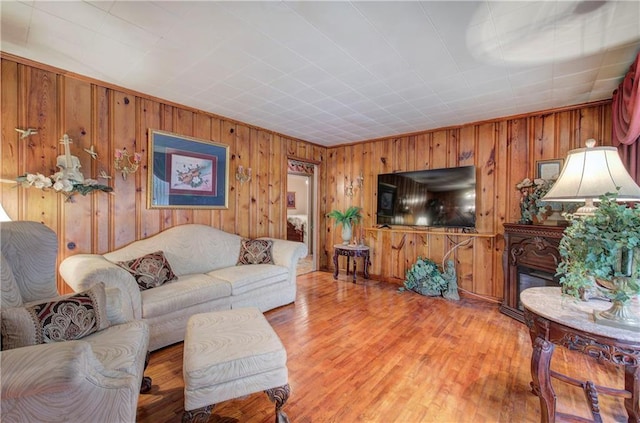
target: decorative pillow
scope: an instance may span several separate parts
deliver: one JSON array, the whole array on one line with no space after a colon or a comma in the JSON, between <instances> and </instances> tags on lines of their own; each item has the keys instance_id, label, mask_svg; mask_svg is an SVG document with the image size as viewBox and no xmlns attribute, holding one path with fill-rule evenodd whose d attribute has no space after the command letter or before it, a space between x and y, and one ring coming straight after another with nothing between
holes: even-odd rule
<instances>
[{"instance_id":1,"label":"decorative pillow","mask_svg":"<svg viewBox=\"0 0 640 423\"><path fill-rule=\"evenodd\" d=\"M33 345L80 339L90 334L107 328L109 324L106 313L106 299L104 283L100 282L85 291L51 301L33 304L28 304L23 307L15 307L2 310L1 326L2 340L2 349L5 350Z\"/></svg>"},{"instance_id":2,"label":"decorative pillow","mask_svg":"<svg viewBox=\"0 0 640 423\"><path fill-rule=\"evenodd\" d=\"M274 264L272 252L273 241L264 239L242 239L239 257L237 265L266 264Z\"/></svg>"},{"instance_id":3,"label":"decorative pillow","mask_svg":"<svg viewBox=\"0 0 640 423\"><path fill-rule=\"evenodd\" d=\"M141 291L160 286L163 284L177 279L168 262L162 251L158 251L135 259L116 263L131 273L136 280Z\"/></svg>"}]
</instances>

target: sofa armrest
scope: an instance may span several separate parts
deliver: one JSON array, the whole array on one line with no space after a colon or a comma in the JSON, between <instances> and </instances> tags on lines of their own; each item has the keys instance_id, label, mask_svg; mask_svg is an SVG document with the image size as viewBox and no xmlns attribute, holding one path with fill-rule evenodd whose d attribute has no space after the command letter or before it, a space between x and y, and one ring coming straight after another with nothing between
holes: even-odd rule
<instances>
[{"instance_id":1,"label":"sofa armrest","mask_svg":"<svg viewBox=\"0 0 640 423\"><path fill-rule=\"evenodd\" d=\"M80 341L69 341L47 344L43 344L8 350L0 352L0 358L2 365L2 384L1 393L2 401L63 392L83 392L79 387L113 389L131 385L133 376L119 371L106 369L95 356L88 342Z\"/></svg>"},{"instance_id":2,"label":"sofa armrest","mask_svg":"<svg viewBox=\"0 0 640 423\"><path fill-rule=\"evenodd\" d=\"M87 290L96 283L104 282L107 294L112 295L117 294L115 289L119 290L122 301L120 314L138 319L142 319L142 302L139 287L131 274L116 264L107 260L102 255L88 254L78 254L67 258L61 262L59 269L60 274L67 284L76 292Z\"/></svg>"},{"instance_id":3,"label":"sofa armrest","mask_svg":"<svg viewBox=\"0 0 640 423\"><path fill-rule=\"evenodd\" d=\"M299 242L265 237L261 239L273 240L273 244L272 253L275 264L289 268L290 278L290 282L295 284L296 276L296 267L299 259L305 257L308 252L306 244Z\"/></svg>"}]
</instances>

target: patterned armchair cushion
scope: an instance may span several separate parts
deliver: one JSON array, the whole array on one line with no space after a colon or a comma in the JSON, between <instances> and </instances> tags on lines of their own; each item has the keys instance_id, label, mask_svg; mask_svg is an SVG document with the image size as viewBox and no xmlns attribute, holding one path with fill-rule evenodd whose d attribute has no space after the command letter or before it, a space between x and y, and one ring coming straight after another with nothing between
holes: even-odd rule
<instances>
[{"instance_id":1,"label":"patterned armchair cushion","mask_svg":"<svg viewBox=\"0 0 640 423\"><path fill-rule=\"evenodd\" d=\"M121 261L116 263L131 273L136 280L141 291L163 285L163 284L178 279L162 251L157 251L134 259L126 261Z\"/></svg>"},{"instance_id":2,"label":"patterned armchair cushion","mask_svg":"<svg viewBox=\"0 0 640 423\"><path fill-rule=\"evenodd\" d=\"M272 249L273 245L273 241L264 239L242 239L241 242L240 252L237 265L268 264L275 264L273 258Z\"/></svg>"},{"instance_id":3,"label":"patterned armchair cushion","mask_svg":"<svg viewBox=\"0 0 640 423\"><path fill-rule=\"evenodd\" d=\"M2 310L1 332L2 336L2 349L6 350L40 344L81 339L86 336L109 327L109 323L106 313L106 299L104 283L98 283L88 290L65 297L60 297L54 300L36 303L29 303L22 307L7 308Z\"/></svg>"}]
</instances>

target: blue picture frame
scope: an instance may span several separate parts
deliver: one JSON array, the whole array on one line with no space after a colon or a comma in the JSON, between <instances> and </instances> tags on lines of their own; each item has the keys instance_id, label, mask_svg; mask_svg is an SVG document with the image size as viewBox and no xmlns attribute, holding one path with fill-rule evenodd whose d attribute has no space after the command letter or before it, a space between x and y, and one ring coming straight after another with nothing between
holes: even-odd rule
<instances>
[{"instance_id":1,"label":"blue picture frame","mask_svg":"<svg viewBox=\"0 0 640 423\"><path fill-rule=\"evenodd\" d=\"M148 129L148 181L147 204L148 208L221 209L228 209L228 194L229 146L158 130Z\"/></svg>"}]
</instances>

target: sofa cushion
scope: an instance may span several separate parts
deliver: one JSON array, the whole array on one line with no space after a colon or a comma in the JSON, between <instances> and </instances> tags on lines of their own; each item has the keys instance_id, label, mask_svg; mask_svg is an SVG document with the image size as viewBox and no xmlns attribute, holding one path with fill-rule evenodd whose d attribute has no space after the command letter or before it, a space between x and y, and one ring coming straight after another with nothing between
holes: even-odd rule
<instances>
[{"instance_id":1,"label":"sofa cushion","mask_svg":"<svg viewBox=\"0 0 640 423\"><path fill-rule=\"evenodd\" d=\"M88 290L51 301L36 303L29 303L22 307L16 307L2 310L2 347L4 350L39 344L81 339L90 334L107 328L109 324L106 313L106 300L104 284L98 283Z\"/></svg>"},{"instance_id":2,"label":"sofa cushion","mask_svg":"<svg viewBox=\"0 0 640 423\"><path fill-rule=\"evenodd\" d=\"M158 251L130 260L117 262L121 267L130 272L135 279L141 291L160 286L167 282L175 280L176 276L172 270L170 265L162 251Z\"/></svg>"},{"instance_id":3,"label":"sofa cushion","mask_svg":"<svg viewBox=\"0 0 640 423\"><path fill-rule=\"evenodd\" d=\"M240 251L237 265L271 264L274 264L273 256L272 253L273 241L264 239L242 239L241 242Z\"/></svg>"},{"instance_id":4,"label":"sofa cushion","mask_svg":"<svg viewBox=\"0 0 640 423\"><path fill-rule=\"evenodd\" d=\"M282 266L263 264L248 266L242 266L219 269L208 273L207 275L216 277L229 283L231 287L232 295L238 295L247 292L279 282L283 281L287 281L289 277L288 268Z\"/></svg>"},{"instance_id":5,"label":"sofa cushion","mask_svg":"<svg viewBox=\"0 0 640 423\"><path fill-rule=\"evenodd\" d=\"M211 276L203 274L192 274L190 275L182 275L174 282L141 292L142 302L142 317L145 319L167 314L177 310L181 310L194 305L208 302L220 298L231 296L231 286L226 282Z\"/></svg>"}]
</instances>

